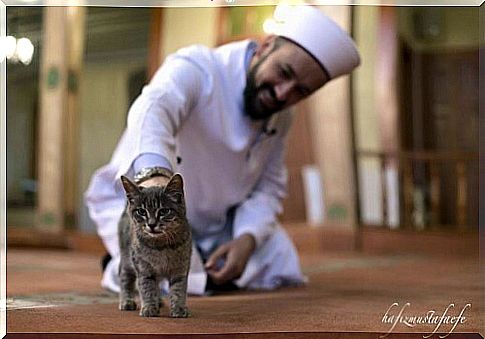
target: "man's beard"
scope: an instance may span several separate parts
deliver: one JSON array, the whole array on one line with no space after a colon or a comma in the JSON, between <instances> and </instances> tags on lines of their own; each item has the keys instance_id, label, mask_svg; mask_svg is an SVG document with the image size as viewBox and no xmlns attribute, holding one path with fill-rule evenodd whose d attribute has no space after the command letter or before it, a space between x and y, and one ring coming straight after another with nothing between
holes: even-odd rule
<instances>
[{"instance_id":1,"label":"man's beard","mask_svg":"<svg viewBox=\"0 0 485 339\"><path fill-rule=\"evenodd\" d=\"M257 87L255 76L260 66L267 56L265 56L257 62L249 72L248 71L246 86L243 93L244 99L244 108L247 115L254 120L265 120L275 113L283 109L284 103L278 103L273 86L267 83L263 83ZM265 108L258 98L258 94L266 90L276 102L276 107L271 109Z\"/></svg>"}]
</instances>

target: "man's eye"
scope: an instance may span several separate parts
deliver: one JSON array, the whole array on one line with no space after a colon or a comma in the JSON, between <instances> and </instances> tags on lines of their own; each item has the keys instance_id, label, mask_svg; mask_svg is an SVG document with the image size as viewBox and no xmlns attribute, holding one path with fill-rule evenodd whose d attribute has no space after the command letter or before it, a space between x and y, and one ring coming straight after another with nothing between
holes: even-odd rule
<instances>
[{"instance_id":1,"label":"man's eye","mask_svg":"<svg viewBox=\"0 0 485 339\"><path fill-rule=\"evenodd\" d=\"M301 86L298 90L301 95L305 97L308 96L311 92L308 90L304 88L301 88Z\"/></svg>"},{"instance_id":2,"label":"man's eye","mask_svg":"<svg viewBox=\"0 0 485 339\"><path fill-rule=\"evenodd\" d=\"M290 75L288 71L282 67L280 67L279 70L280 76L281 76L287 79L291 76Z\"/></svg>"}]
</instances>

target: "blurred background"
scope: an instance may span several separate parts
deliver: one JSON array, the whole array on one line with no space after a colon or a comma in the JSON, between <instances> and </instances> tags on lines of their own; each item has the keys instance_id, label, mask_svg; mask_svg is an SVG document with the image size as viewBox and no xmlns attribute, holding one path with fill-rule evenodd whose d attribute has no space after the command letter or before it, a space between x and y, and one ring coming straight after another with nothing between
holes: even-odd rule
<instances>
[{"instance_id":1,"label":"blurred background","mask_svg":"<svg viewBox=\"0 0 485 339\"><path fill-rule=\"evenodd\" d=\"M333 248L374 251L424 251L429 250L478 252L479 53L484 43L480 39L478 7L320 6L322 10L352 34L362 55L362 64L354 74L333 81L297 107L298 114L292 130L287 159L289 174L289 193L281 219L298 246L316 252ZM3 39L0 57L7 62L7 229L9 246L43 246L102 252L102 246L84 205L82 196L94 171L108 162L124 127L129 106L167 55L186 45L197 43L214 46L241 39L260 39L272 29L274 6L248 7L181 8L11 7L7 8L7 38ZM279 15L292 15L285 11L280 6Z\"/></svg>"}]
</instances>

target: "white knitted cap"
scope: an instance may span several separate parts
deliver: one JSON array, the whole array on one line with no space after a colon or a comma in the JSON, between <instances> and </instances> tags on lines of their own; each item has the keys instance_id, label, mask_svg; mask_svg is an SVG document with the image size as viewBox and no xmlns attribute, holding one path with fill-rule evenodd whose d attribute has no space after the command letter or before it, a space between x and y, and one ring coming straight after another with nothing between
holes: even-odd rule
<instances>
[{"instance_id":1,"label":"white knitted cap","mask_svg":"<svg viewBox=\"0 0 485 339\"><path fill-rule=\"evenodd\" d=\"M360 56L353 41L349 35L333 21L329 18L318 8L307 5L299 5L297 6L287 6L284 16L278 15L278 7L274 15L276 22L274 29L275 34L286 38L294 42L303 48L313 56L323 67L328 72L331 79L349 73L360 64Z\"/></svg>"}]
</instances>

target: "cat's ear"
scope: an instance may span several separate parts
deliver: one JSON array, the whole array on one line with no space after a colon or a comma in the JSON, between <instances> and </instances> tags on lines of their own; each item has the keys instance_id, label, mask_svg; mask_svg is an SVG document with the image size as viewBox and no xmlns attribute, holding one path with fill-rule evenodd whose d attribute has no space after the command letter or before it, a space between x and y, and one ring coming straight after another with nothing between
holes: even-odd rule
<instances>
[{"instance_id":1,"label":"cat's ear","mask_svg":"<svg viewBox=\"0 0 485 339\"><path fill-rule=\"evenodd\" d=\"M180 174L176 173L171 178L169 182L166 186L164 190L164 193L177 203L183 203L184 199L184 191L183 186L184 186L182 177Z\"/></svg>"},{"instance_id":2,"label":"cat's ear","mask_svg":"<svg viewBox=\"0 0 485 339\"><path fill-rule=\"evenodd\" d=\"M121 176L121 180L128 199L131 203L140 193L140 188L134 183L124 176Z\"/></svg>"}]
</instances>

